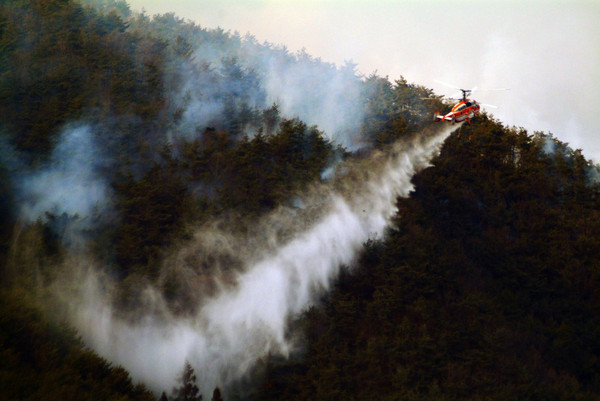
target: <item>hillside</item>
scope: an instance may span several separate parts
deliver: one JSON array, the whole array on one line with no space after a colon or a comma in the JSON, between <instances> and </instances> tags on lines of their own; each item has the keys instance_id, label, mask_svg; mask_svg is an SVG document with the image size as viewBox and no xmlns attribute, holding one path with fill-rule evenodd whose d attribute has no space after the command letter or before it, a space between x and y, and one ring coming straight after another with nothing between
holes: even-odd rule
<instances>
[{"instance_id":1,"label":"hillside","mask_svg":"<svg viewBox=\"0 0 600 401\"><path fill-rule=\"evenodd\" d=\"M73 330L65 324L59 324L49 321L25 292L18 290L7 291L3 289L0 294L0 387L2 400L70 400L77 401L102 399L107 400L155 400L154 396L142 384L134 385L126 371L121 367L113 366L90 350L85 348Z\"/></svg>"},{"instance_id":2,"label":"hillside","mask_svg":"<svg viewBox=\"0 0 600 401\"><path fill-rule=\"evenodd\" d=\"M123 0L8 0L0 4L0 185L0 399L151 399L163 393L176 400L196 384L206 400L218 386L226 399L270 400L471 399L597 399L600 395L600 202L596 168L581 153L549 135L508 127L485 113L469 124L452 127L431 122L432 111L451 107L427 88L398 79L359 75L351 62L338 66L236 33L206 29L171 14L151 16L133 13Z\"/></svg>"},{"instance_id":3,"label":"hillside","mask_svg":"<svg viewBox=\"0 0 600 401\"><path fill-rule=\"evenodd\" d=\"M428 168L414 177L415 190L410 198L399 199L396 226L385 240L369 242L355 272L340 277L335 290L304 318L307 350L295 364L273 364L261 391L255 399L334 399L471 400L597 399L599 390L598 355L600 335L597 314L599 306L598 268L600 224L598 186L589 182L586 172L590 166L578 152L559 145L552 154L544 153L547 137L507 128L484 116L446 141L441 153Z\"/></svg>"}]
</instances>

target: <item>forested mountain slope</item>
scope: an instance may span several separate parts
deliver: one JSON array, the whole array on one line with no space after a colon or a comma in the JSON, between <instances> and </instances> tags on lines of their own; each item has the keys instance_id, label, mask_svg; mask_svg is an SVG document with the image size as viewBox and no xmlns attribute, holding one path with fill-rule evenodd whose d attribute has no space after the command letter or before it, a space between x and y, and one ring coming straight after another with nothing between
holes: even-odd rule
<instances>
[{"instance_id":1,"label":"forested mountain slope","mask_svg":"<svg viewBox=\"0 0 600 401\"><path fill-rule=\"evenodd\" d=\"M49 321L25 292L18 290L8 291L4 289L0 292L0 400L71 400L75 401L92 400L155 400L154 396L142 385L134 385L127 372L121 367L115 367L82 345L74 331L68 325Z\"/></svg>"},{"instance_id":2,"label":"forested mountain slope","mask_svg":"<svg viewBox=\"0 0 600 401\"><path fill-rule=\"evenodd\" d=\"M503 127L500 123L484 116L459 131L460 135L447 140L440 156L433 161L433 166L414 177L416 187L412 197L398 200L397 226L386 239L369 243L355 272L341 277L334 292L308 313L305 320L307 351L296 364L273 365L258 399L331 399L474 400L597 399L599 392L600 308L600 209L597 184L590 183L586 173L590 166L580 153L559 145L546 154L548 137Z\"/></svg>"},{"instance_id":3,"label":"forested mountain slope","mask_svg":"<svg viewBox=\"0 0 600 401\"><path fill-rule=\"evenodd\" d=\"M138 323L144 317L190 319L221 287L233 288L244 261L223 239L234 235L266 242L260 221L271 214L303 210L301 191L335 181L339 168L344 174L379 150L385 152L399 140L418 137L439 128L430 121L432 111L449 107L425 87L377 76L359 76L352 62L340 67L235 33L205 29L171 14L152 16L132 13L124 1L10 0L0 3L0 199L0 399L149 399L154 397L122 368L109 363L84 346L63 311L78 292L60 281L79 281L77 268L95 266L112 279L107 304L120 321ZM343 269L334 289L289 325L302 328L302 346L287 357L264 357L266 376L251 375L253 383L223 391L231 399L595 399L600 396L600 327L599 323L600 209L595 167L578 152L547 135L510 128L484 114L449 137L430 167L415 175L412 196L398 199L398 212L387 235L367 242L356 265ZM198 226L219 230L222 249L181 251L182 245L198 240ZM295 235L311 221L297 221L280 229L282 238ZM149 287L163 302L155 311L145 305ZM144 383L155 391L176 395L169 387ZM181 263L194 266L186 271L177 268ZM174 379L182 366L169 371ZM197 377L206 368L195 366Z\"/></svg>"}]
</instances>

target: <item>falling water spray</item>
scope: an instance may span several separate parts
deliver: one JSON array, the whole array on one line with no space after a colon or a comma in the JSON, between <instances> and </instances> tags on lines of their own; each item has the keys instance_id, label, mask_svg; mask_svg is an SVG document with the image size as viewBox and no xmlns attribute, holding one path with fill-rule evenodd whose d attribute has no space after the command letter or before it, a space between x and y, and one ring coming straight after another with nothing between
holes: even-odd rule
<instances>
[{"instance_id":1,"label":"falling water spray","mask_svg":"<svg viewBox=\"0 0 600 401\"><path fill-rule=\"evenodd\" d=\"M303 203L318 202L319 217L292 235L269 238L268 245L258 252L254 250L253 257L245 257L243 242L233 236L222 236L229 242L239 241L240 247L230 246L231 253L238 250L243 259L243 266L232 280L233 284L221 286L219 291L201 301L194 315L183 318L170 313L159 291L148 286L143 300L146 307L139 311L135 320L120 318L110 305L112 282L87 264L78 259L75 270L80 274L78 291L70 294L76 301L69 311L71 319L87 343L102 355L128 369L134 378L147 384L156 391L168 390L174 383L174 378L187 359L194 367L202 390L207 392L217 386L226 387L246 377L259 362L269 355L288 356L296 347L295 337L289 333L289 321L304 311L330 288L332 282L344 266L351 266L365 241L383 235L396 211L395 202L398 196L406 197L413 188L410 180L414 174L427 166L432 157L438 153L444 139L460 126L444 126L434 134L419 136L407 141L399 141L384 152L374 152L366 159L343 167L338 178L331 183L315 187L310 192L318 195L305 199ZM193 252L197 241L215 233L199 232L195 240L183 246L181 252ZM266 216L269 225L288 224L288 219L278 220L277 216Z\"/></svg>"}]
</instances>

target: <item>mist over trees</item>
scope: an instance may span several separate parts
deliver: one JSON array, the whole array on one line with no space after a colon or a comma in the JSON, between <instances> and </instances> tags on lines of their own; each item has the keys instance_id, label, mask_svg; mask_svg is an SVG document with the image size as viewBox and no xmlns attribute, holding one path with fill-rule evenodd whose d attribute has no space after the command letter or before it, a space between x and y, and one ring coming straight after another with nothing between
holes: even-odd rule
<instances>
[{"instance_id":1,"label":"mist over trees","mask_svg":"<svg viewBox=\"0 0 600 401\"><path fill-rule=\"evenodd\" d=\"M366 242L357 265L342 271L334 290L289 324L302 327L302 349L286 357L266 356L252 384L219 389L198 387L203 368L186 363L171 373L179 382L156 393L153 383L134 383L125 368L111 364L88 348L66 320L61 299L70 299L75 290L58 286L64 275L76 275L73 266L98 264L117 281L109 303L124 321L136 321L150 285L164 300L168 314L185 318L197 312L202 298L213 296L221 286L235 286L235 274L243 267L234 252L178 254L180 244L194 239L196 227L217 225L240 235L255 236L260 217L281 209L303 209L298 191L333 179L337 166L387 148L400 139L416 137L431 127L432 111L449 107L428 88L375 75L361 76L352 61L338 67L307 55L220 29L209 30L171 14L151 16L132 12L124 0L5 0L0 7L0 304L0 399L118 399L122 400L173 399L247 399L252 400L597 399L600 395L600 201L596 167L579 152L547 135L505 125L484 114L449 137L430 167L415 175L412 196L397 199L398 212L386 236ZM174 257L194 265L193 276L164 267ZM156 310L151 313L158 320L167 312Z\"/></svg>"},{"instance_id":2,"label":"mist over trees","mask_svg":"<svg viewBox=\"0 0 600 401\"><path fill-rule=\"evenodd\" d=\"M305 315L307 351L296 363L273 364L259 399L437 399L595 399L598 393L597 354L599 336L597 315L598 301L599 214L598 185L589 183L586 173L590 165L579 153L561 145L551 155L544 152L548 137L538 134L530 135L522 129L508 129L484 115L447 140L440 156L433 160L432 167L414 176L415 191L410 198L399 199L396 227L385 240L368 242L356 273L341 275L334 292Z\"/></svg>"}]
</instances>

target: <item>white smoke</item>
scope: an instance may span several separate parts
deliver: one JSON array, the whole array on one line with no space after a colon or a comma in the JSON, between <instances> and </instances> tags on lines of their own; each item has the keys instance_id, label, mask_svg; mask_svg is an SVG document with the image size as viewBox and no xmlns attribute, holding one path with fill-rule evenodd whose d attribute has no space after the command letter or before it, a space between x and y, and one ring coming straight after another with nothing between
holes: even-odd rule
<instances>
[{"instance_id":1,"label":"white smoke","mask_svg":"<svg viewBox=\"0 0 600 401\"><path fill-rule=\"evenodd\" d=\"M362 164L346 167L345 174L336 185L317 187L318 205L313 205L322 211L319 218L305 229L292 235L272 238L265 250L253 253L254 257L242 260L246 266L236 274L230 285L223 284L214 296L204 298L193 317L177 318L169 312L164 299L151 287L147 288L142 301L145 306L133 320L120 318L108 301L113 297L111 280L96 273L92 263L87 264L80 259L72 264L80 276L76 279L79 289L67 291L63 287L57 291L71 307L69 313L74 324L89 345L102 355L128 369L136 380L141 380L157 392L169 389L174 383L175 376L187 359L194 366L202 392L207 393L217 386L226 387L246 377L259 362L269 355L288 356L295 348L294 333L289 333L289 322L309 307L315 299L329 289L332 282L344 266L351 266L364 242L370 238L382 236L395 212L395 201L398 196L406 197L413 188L410 180L414 174L428 165L430 159L438 152L443 140L459 126L445 126L436 135L395 144L388 152L375 152ZM187 247L192 253L196 246L193 240ZM272 224L278 220L270 215L267 220ZM199 232L198 238L214 234ZM244 248L238 251L244 257ZM279 224L288 224L285 219Z\"/></svg>"},{"instance_id":2,"label":"white smoke","mask_svg":"<svg viewBox=\"0 0 600 401\"><path fill-rule=\"evenodd\" d=\"M352 135L360 131L364 115L364 106L367 96L362 79L351 62L339 67L311 58L307 53L290 54L287 50L258 44L252 37L246 37L237 43L232 39L222 42L193 41L201 43L190 58L182 61L177 70L180 75L169 88L170 103L181 110L181 120L172 135L188 137L196 134L196 127L202 130L207 126L219 126L220 120L229 121L232 117L224 118L227 113L238 112L244 107L256 110L265 110L276 104L282 118L293 119L298 118L309 126L318 126L328 138L351 150L355 149L358 143ZM255 127L249 127L245 133L252 136Z\"/></svg>"},{"instance_id":3,"label":"white smoke","mask_svg":"<svg viewBox=\"0 0 600 401\"><path fill-rule=\"evenodd\" d=\"M20 187L23 200L21 204L21 216L28 221L34 221L42 216L46 212L76 214L82 216L87 216L91 215L95 207L104 204L107 197L107 187L105 181L101 179L97 171L99 166L96 162L98 149L95 145L90 127L83 125L65 129L52 153L48 164L37 170L25 175L20 182Z\"/></svg>"},{"instance_id":4,"label":"white smoke","mask_svg":"<svg viewBox=\"0 0 600 401\"><path fill-rule=\"evenodd\" d=\"M351 64L337 70L330 65L304 61L299 63L293 62L282 63L280 59L273 58L264 59L266 75L264 84L267 96L267 104L275 103L280 105L283 116L289 118L298 118L310 125L315 125L324 131L329 138L352 150L356 147L357 142L351 133L358 132L363 121L364 113L363 97L361 93L361 81L353 69Z\"/></svg>"},{"instance_id":5,"label":"white smoke","mask_svg":"<svg viewBox=\"0 0 600 401\"><path fill-rule=\"evenodd\" d=\"M70 245L75 244L83 231L90 228L94 223L94 217L106 212L110 193L106 180L99 174L104 162L99 148L95 143L93 130L90 126L81 124L65 127L48 161L35 169L23 169L16 174L15 185L19 202L19 218L25 222L33 222L39 219L46 220L49 213L64 220L69 220L69 225L64 221L62 229L68 229L63 240Z\"/></svg>"}]
</instances>

